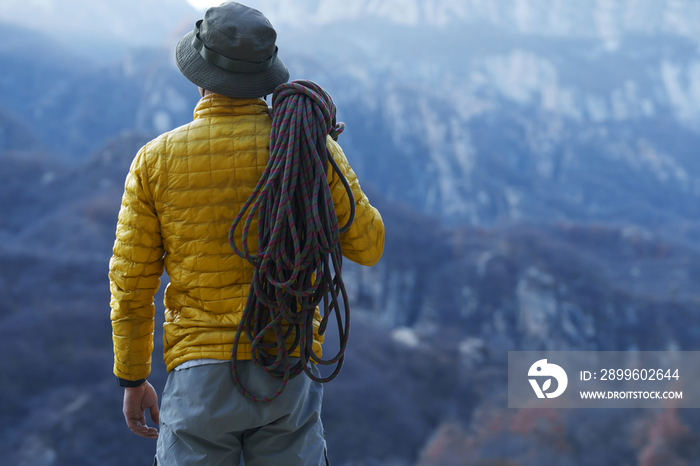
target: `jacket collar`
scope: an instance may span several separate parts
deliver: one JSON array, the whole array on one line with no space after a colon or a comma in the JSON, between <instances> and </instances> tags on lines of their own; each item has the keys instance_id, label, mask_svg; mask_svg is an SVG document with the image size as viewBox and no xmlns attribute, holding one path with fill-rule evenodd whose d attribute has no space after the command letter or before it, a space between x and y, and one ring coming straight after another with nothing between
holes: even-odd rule
<instances>
[{"instance_id":1,"label":"jacket collar","mask_svg":"<svg viewBox=\"0 0 700 466\"><path fill-rule=\"evenodd\" d=\"M194 119L216 115L243 115L266 114L268 110L266 101L260 98L245 99L233 98L217 94L208 94L199 101L194 111Z\"/></svg>"}]
</instances>

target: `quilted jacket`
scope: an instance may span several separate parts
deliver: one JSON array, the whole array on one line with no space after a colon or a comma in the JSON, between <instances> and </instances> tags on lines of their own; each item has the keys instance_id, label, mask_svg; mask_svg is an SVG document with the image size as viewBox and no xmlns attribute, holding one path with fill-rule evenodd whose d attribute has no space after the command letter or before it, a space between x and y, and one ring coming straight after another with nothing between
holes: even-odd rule
<instances>
[{"instance_id":1,"label":"quilted jacket","mask_svg":"<svg viewBox=\"0 0 700 466\"><path fill-rule=\"evenodd\" d=\"M135 157L126 180L110 266L111 312L114 352L114 374L124 381L140 381L150 373L154 326L154 298L164 267L171 281L165 290L164 357L168 372L185 361L199 358L230 359L233 339L245 305L253 273L252 265L232 252L228 243L228 230L237 213L251 194L267 163L271 122L265 100L259 99L234 99L210 93L198 103L191 123L164 134L144 146ZM356 205L356 218L351 228L341 236L342 252L346 258L363 265L374 265L382 255L384 243L384 226L379 212L371 206L338 144L328 137L327 146L351 185ZM328 179L339 223L344 225L350 213L350 201L339 178L331 169ZM320 317L316 311L314 352L320 355L323 338L317 334ZM237 352L239 359L250 359L250 344L242 339ZM250 250L256 251L256 235L251 234Z\"/></svg>"}]
</instances>

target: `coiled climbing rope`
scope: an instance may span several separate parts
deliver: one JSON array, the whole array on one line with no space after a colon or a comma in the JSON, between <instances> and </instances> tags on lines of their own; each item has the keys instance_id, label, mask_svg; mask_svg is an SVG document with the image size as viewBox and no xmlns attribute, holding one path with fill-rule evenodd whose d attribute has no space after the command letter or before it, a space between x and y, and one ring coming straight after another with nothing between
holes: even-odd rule
<instances>
[{"instance_id":1,"label":"coiled climbing rope","mask_svg":"<svg viewBox=\"0 0 700 466\"><path fill-rule=\"evenodd\" d=\"M253 278L247 301L233 343L231 366L234 383L244 396L258 402L272 401L283 392L289 380L304 372L314 381L327 382L335 378L342 368L350 325L348 299L341 276L342 258L339 235L349 228L355 217L355 203L350 186L326 146L327 134L336 139L344 129L344 123L336 123L336 109L330 96L314 82L300 80L279 85L272 96L273 110L268 164L253 192L233 222L229 234L229 244L235 253L254 265ZM241 382L237 368L238 343L243 333L251 344L251 357L254 363L281 381L278 390L270 396L259 397L248 391ZM335 315L339 334L340 351L331 359L321 359L313 353L315 308L321 304L322 314L318 334L324 335L331 315ZM344 226L339 226L328 183L329 164L344 184L351 206L350 218ZM307 366L310 360L322 365L337 365L327 378L316 377ZM256 214L258 219L257 234L257 254L251 254L248 247L249 228ZM241 249L235 245L236 230L244 218ZM292 367L289 356L298 348L300 357Z\"/></svg>"}]
</instances>

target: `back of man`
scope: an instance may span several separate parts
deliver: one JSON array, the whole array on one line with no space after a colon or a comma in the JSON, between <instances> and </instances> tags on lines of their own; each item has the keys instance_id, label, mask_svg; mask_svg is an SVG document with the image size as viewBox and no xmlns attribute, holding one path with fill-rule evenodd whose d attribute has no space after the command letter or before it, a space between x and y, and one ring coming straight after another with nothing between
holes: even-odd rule
<instances>
[{"instance_id":1,"label":"back of man","mask_svg":"<svg viewBox=\"0 0 700 466\"><path fill-rule=\"evenodd\" d=\"M286 79L275 48L271 68L277 67L277 79L265 79L261 73L246 73L240 84L242 97L235 91L238 74L223 68L216 77L201 77L198 69L210 72L212 63L195 68L193 64L209 54L178 54L178 66L193 83L215 88L219 83L229 96L208 92L196 106L193 122L150 141L136 156L127 178L110 270L115 372L125 390L124 413L130 428L140 435L155 438L158 433L145 425L144 409L158 422L157 398L146 378L150 372L154 325L153 299L164 267L171 279L165 294L164 357L170 375L163 397L158 454L162 464L228 464L242 451L247 464L325 464L325 444L320 417L321 387L302 375L291 382L283 396L264 406L243 398L232 383L229 366L233 340L244 309L253 274L252 265L232 252L228 242L229 227L262 176L269 157L271 122L265 101L246 94L265 95ZM328 148L352 188L357 213L351 228L340 237L344 256L368 266L378 262L383 249L384 229L379 213L370 205L338 144L328 137ZM232 2L208 11L193 34L200 41L219 45L231 60L243 49L236 41L228 50L212 31L233 24L228 36L240 31L263 35L272 28L259 12ZM339 224L345 224L350 214L350 200L338 176L330 169L328 179ZM262 391L270 390L276 381L251 363L244 363L241 370L247 384ZM314 319L314 352L320 356L323 337L318 334L319 312ZM239 360L250 359L250 343L243 337L236 352ZM196 40L186 35L178 49L196 48ZM251 251L256 251L255 235L251 235ZM275 422L286 418L284 425Z\"/></svg>"}]
</instances>

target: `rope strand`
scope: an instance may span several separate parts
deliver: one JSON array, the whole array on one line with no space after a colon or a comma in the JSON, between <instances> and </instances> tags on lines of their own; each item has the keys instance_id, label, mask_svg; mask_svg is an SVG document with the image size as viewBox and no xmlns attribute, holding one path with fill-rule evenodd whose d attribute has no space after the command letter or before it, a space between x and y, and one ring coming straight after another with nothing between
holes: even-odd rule
<instances>
[{"instance_id":1,"label":"rope strand","mask_svg":"<svg viewBox=\"0 0 700 466\"><path fill-rule=\"evenodd\" d=\"M268 402L279 396L284 390L289 380L304 372L315 382L327 382L335 378L342 368L350 326L348 297L342 279L342 256L339 235L348 230L355 218L355 202L350 186L326 146L326 136L330 135L336 141L345 124L336 122L336 108L331 98L321 87L310 81L300 80L279 85L272 96L273 110L268 164L253 192L236 217L229 231L229 244L235 253L253 265L253 277L247 301L233 343L231 366L234 383L243 395L256 402ZM282 381L275 393L266 397L256 396L244 387L238 375L237 364L238 343L244 332L251 345L251 358L254 364ZM324 335L331 313L336 317L340 346L338 353L330 359L321 359L313 353L315 309L322 304L322 316L318 334ZM339 226L328 182L329 164L342 182L350 200L351 212L346 225ZM331 375L325 378L315 376L306 365L310 360L322 365L337 365ZM258 219L257 238L257 254L251 254L248 248L249 229L256 214ZM241 250L235 245L236 230L244 218ZM290 356L298 348L300 360L291 366Z\"/></svg>"}]
</instances>

